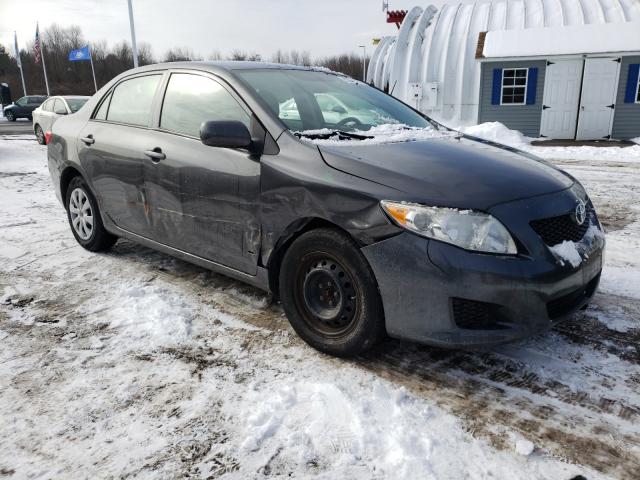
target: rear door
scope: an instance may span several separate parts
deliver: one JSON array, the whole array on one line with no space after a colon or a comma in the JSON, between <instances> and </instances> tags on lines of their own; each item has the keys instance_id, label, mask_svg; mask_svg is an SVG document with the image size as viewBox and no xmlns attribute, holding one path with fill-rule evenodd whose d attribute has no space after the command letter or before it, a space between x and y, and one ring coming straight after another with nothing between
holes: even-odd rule
<instances>
[{"instance_id":1,"label":"rear door","mask_svg":"<svg viewBox=\"0 0 640 480\"><path fill-rule=\"evenodd\" d=\"M144 152L151 141L152 132L149 128L153 102L162 78L162 72L152 72L125 79L117 84L103 99L91 119L80 133L77 146L80 162L90 178L103 210L118 227L141 236L150 237L151 231L148 217L147 198L144 182L144 162L146 158Z\"/></svg>"},{"instance_id":2,"label":"rear door","mask_svg":"<svg viewBox=\"0 0 640 480\"><path fill-rule=\"evenodd\" d=\"M260 234L258 215L260 184L260 159L243 149L217 148L203 145L199 137L200 124L207 120L237 120L250 127L260 128L248 108L227 85L210 75L186 71L175 71L168 79L162 105L157 121L158 128L145 148L161 155L145 159L145 180L151 212L154 238L168 245L249 274L256 273Z\"/></svg>"},{"instance_id":3,"label":"rear door","mask_svg":"<svg viewBox=\"0 0 640 480\"><path fill-rule=\"evenodd\" d=\"M556 60L549 62L546 67L540 135L556 139L575 139L583 68L583 59L574 59L572 60Z\"/></svg>"},{"instance_id":4,"label":"rear door","mask_svg":"<svg viewBox=\"0 0 640 480\"><path fill-rule=\"evenodd\" d=\"M577 140L598 140L610 138L613 118L620 65L620 58L586 58L585 64L579 115L577 136Z\"/></svg>"}]
</instances>

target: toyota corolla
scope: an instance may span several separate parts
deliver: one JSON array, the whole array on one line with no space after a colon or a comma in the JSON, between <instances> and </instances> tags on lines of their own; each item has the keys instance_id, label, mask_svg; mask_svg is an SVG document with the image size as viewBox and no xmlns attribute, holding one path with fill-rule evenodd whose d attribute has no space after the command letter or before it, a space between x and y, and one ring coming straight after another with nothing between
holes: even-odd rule
<instances>
[{"instance_id":1,"label":"toyota corolla","mask_svg":"<svg viewBox=\"0 0 640 480\"><path fill-rule=\"evenodd\" d=\"M61 118L54 126L48 149L49 167L55 190L66 210L71 230L79 244L91 251L108 250L120 236L257 286L280 299L291 325L306 342L324 352L345 357L362 352L387 335L432 345L461 348L493 345L520 339L546 330L586 306L597 288L603 259L604 236L592 204L583 187L569 175L530 154L451 131L385 93L340 74L300 67L244 62L209 63L189 62L146 66L125 72L102 88L77 114ZM374 115L348 116L327 115L318 99L327 96L338 98ZM284 119L280 105L295 102L297 114Z\"/></svg>"}]
</instances>

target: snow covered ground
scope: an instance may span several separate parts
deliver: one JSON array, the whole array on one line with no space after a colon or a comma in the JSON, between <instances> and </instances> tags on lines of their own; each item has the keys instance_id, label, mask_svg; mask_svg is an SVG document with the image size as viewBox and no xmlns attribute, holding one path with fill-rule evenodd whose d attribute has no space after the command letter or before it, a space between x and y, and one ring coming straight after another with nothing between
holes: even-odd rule
<instances>
[{"instance_id":1,"label":"snow covered ground","mask_svg":"<svg viewBox=\"0 0 640 480\"><path fill-rule=\"evenodd\" d=\"M601 290L588 310L547 334L488 352L442 351L391 340L364 357L349 362L316 353L297 338L281 312L263 293L237 282L123 240L107 254L90 254L76 244L49 183L45 150L30 136L0 137L0 478L260 478L273 475L296 478L356 479L507 478L512 479L633 478L640 469L640 331L640 159L633 147L577 160L564 150L549 150L587 187L608 231L608 249Z\"/></svg>"}]
</instances>

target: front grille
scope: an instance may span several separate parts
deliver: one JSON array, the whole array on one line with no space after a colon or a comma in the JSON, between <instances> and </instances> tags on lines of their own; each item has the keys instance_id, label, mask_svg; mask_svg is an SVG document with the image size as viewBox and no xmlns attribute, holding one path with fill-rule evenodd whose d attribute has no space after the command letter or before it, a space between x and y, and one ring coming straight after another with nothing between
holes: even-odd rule
<instances>
[{"instance_id":1,"label":"front grille","mask_svg":"<svg viewBox=\"0 0 640 480\"><path fill-rule=\"evenodd\" d=\"M590 298L594 293L599 281L600 273L586 285L568 294L547 303L547 312L550 319L554 320L568 314L574 310L586 299Z\"/></svg>"},{"instance_id":2,"label":"front grille","mask_svg":"<svg viewBox=\"0 0 640 480\"><path fill-rule=\"evenodd\" d=\"M497 330L507 328L507 326L499 323L499 310L500 306L495 304L453 297L451 302L454 321L458 327L463 329L486 330Z\"/></svg>"},{"instance_id":3,"label":"front grille","mask_svg":"<svg viewBox=\"0 0 640 480\"><path fill-rule=\"evenodd\" d=\"M590 201L586 206L586 217L584 223L580 226L576 221L573 212L555 217L531 221L530 224L533 229L542 239L547 245L552 246L562 243L564 241L570 241L577 242L581 240L595 217L595 211Z\"/></svg>"}]
</instances>

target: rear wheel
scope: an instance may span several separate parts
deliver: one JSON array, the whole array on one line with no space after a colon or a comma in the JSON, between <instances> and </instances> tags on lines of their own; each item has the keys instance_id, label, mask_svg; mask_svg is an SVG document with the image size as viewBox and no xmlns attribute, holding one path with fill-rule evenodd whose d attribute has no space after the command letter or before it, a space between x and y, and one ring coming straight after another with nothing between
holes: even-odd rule
<instances>
[{"instance_id":1,"label":"rear wheel","mask_svg":"<svg viewBox=\"0 0 640 480\"><path fill-rule=\"evenodd\" d=\"M370 348L385 336L383 309L374 275L366 260L353 240L338 231L330 229L321 229L307 232L294 241L284 257L280 274L280 294L283 306L291 324L298 334L311 346L323 352L337 356L353 356Z\"/></svg>"},{"instance_id":2,"label":"rear wheel","mask_svg":"<svg viewBox=\"0 0 640 480\"><path fill-rule=\"evenodd\" d=\"M37 140L40 145L44 145L46 144L45 135L40 125L36 124L35 129L35 133Z\"/></svg>"},{"instance_id":3,"label":"rear wheel","mask_svg":"<svg viewBox=\"0 0 640 480\"><path fill-rule=\"evenodd\" d=\"M12 122L16 121L16 117L14 113L10 111L6 112L5 113L5 117L8 121Z\"/></svg>"},{"instance_id":4,"label":"rear wheel","mask_svg":"<svg viewBox=\"0 0 640 480\"><path fill-rule=\"evenodd\" d=\"M68 219L73 235L81 246L88 250L96 252L109 249L118 239L104 229L97 203L86 182L80 177L76 176L70 182L66 194L66 204Z\"/></svg>"}]
</instances>

